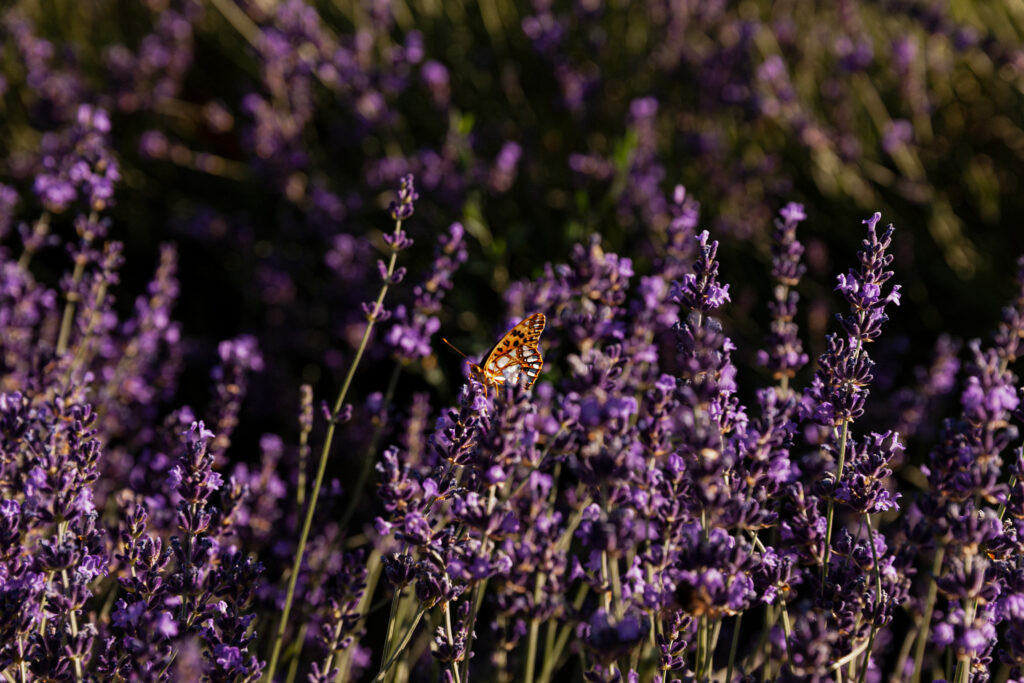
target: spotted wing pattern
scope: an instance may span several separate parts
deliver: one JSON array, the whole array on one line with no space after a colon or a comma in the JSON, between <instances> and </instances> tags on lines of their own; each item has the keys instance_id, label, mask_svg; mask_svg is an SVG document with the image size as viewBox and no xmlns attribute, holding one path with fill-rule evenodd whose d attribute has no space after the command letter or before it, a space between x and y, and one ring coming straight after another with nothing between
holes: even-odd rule
<instances>
[{"instance_id":1,"label":"spotted wing pattern","mask_svg":"<svg viewBox=\"0 0 1024 683\"><path fill-rule=\"evenodd\" d=\"M527 389L531 388L537 379L543 366L543 360L538 348L538 343L546 321L544 314L536 313L523 320L503 336L487 356L481 368L485 384L493 385L522 382Z\"/></svg>"}]
</instances>

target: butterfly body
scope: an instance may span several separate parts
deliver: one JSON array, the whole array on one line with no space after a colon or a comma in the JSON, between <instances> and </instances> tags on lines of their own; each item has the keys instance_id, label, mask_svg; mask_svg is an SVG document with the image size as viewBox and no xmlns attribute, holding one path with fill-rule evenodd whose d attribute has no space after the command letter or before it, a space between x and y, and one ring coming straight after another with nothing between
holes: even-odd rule
<instances>
[{"instance_id":1,"label":"butterfly body","mask_svg":"<svg viewBox=\"0 0 1024 683\"><path fill-rule=\"evenodd\" d=\"M543 366L543 360L537 344L546 322L545 314L537 313L527 317L507 332L487 354L481 364L471 363L470 368L472 377L487 387L495 387L503 385L521 383L528 389L533 386Z\"/></svg>"}]
</instances>

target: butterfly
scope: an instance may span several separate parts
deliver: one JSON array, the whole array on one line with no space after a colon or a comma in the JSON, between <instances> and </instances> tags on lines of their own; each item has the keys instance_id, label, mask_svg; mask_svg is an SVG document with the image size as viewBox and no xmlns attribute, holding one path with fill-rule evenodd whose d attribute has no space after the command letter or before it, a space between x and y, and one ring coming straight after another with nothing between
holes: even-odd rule
<instances>
[{"instance_id":1,"label":"butterfly","mask_svg":"<svg viewBox=\"0 0 1024 683\"><path fill-rule=\"evenodd\" d=\"M526 389L530 389L536 381L543 366L543 360L538 347L539 339L547 321L543 313L535 313L522 320L510 330L490 349L482 363L470 363L471 377L484 385L486 391L488 387L497 387L501 385L521 383ZM462 355L468 358L465 354L445 339L442 340Z\"/></svg>"}]
</instances>

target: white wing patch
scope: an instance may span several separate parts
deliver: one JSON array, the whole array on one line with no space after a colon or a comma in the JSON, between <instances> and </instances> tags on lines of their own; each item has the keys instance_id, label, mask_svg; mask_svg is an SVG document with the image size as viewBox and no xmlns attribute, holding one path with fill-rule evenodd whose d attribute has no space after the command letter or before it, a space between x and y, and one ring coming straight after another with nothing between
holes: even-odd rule
<instances>
[{"instance_id":1,"label":"white wing patch","mask_svg":"<svg viewBox=\"0 0 1024 683\"><path fill-rule=\"evenodd\" d=\"M512 364L504 369L502 372L506 382L513 384L517 383L519 379L522 367L518 364Z\"/></svg>"}]
</instances>

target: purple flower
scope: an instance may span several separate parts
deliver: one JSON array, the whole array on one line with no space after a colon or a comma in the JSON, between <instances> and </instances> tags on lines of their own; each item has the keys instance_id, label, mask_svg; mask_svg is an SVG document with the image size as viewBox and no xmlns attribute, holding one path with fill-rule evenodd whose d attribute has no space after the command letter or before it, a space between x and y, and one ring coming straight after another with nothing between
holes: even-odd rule
<instances>
[{"instance_id":1,"label":"purple flower","mask_svg":"<svg viewBox=\"0 0 1024 683\"><path fill-rule=\"evenodd\" d=\"M704 314L714 310L730 300L729 293L729 285L720 286L718 282L718 263L716 259L718 244L717 240L708 244L709 234L706 230L697 236L699 255L694 265L694 272L685 275L682 281L674 282L672 296L674 300L689 309Z\"/></svg>"},{"instance_id":2,"label":"purple flower","mask_svg":"<svg viewBox=\"0 0 1024 683\"><path fill-rule=\"evenodd\" d=\"M216 458L221 458L231 443L231 436L237 424L242 405L242 400L246 394L250 374L263 371L264 362L256 339L250 335L242 335L237 338L220 342L218 346L218 356L221 362L211 370L214 398L207 412L214 417L217 434L207 431L203 438L215 439L209 448Z\"/></svg>"},{"instance_id":3,"label":"purple flower","mask_svg":"<svg viewBox=\"0 0 1024 683\"><path fill-rule=\"evenodd\" d=\"M873 217L864 221L868 228L868 237L863 243L864 249L857 254L862 265L859 271L850 270L846 275L839 275L836 290L841 292L851 306L851 314L839 318L849 337L863 343L877 340L882 325L888 318L884 311L889 304L900 305L900 285L892 286L886 294L883 289L893 273L887 269L892 262L894 256L886 253L892 242L893 226L889 226L880 237L875 229L882 215L876 212Z\"/></svg>"},{"instance_id":4,"label":"purple flower","mask_svg":"<svg viewBox=\"0 0 1024 683\"><path fill-rule=\"evenodd\" d=\"M806 270L801 261L805 247L796 239L796 229L799 222L806 219L802 204L789 203L780 212L780 220L776 220L772 249L772 274L776 282L769 308L772 314L771 331L767 340L767 350L758 351L758 362L768 368L774 379L788 383L800 368L807 364L808 359L798 335L798 328L795 321L799 296L795 289Z\"/></svg>"},{"instance_id":5,"label":"purple flower","mask_svg":"<svg viewBox=\"0 0 1024 683\"><path fill-rule=\"evenodd\" d=\"M0 242L5 238L13 222L16 206L18 202L18 195L15 189L4 184L0 183Z\"/></svg>"},{"instance_id":6,"label":"purple flower","mask_svg":"<svg viewBox=\"0 0 1024 683\"><path fill-rule=\"evenodd\" d=\"M460 223L455 223L450 226L448 234L443 234L439 237L431 267L422 283L415 286L413 292L415 299L411 308L401 304L395 308L395 321L385 336L385 341L398 359L407 364L423 359L431 354L431 339L440 328L441 324L438 317L445 295L453 287L452 279L467 256L464 240L464 230Z\"/></svg>"},{"instance_id":7,"label":"purple flower","mask_svg":"<svg viewBox=\"0 0 1024 683\"><path fill-rule=\"evenodd\" d=\"M518 143L510 141L503 145L491 169L489 181L490 188L496 193L503 193L508 191L515 180L517 170L522 153L522 148Z\"/></svg>"},{"instance_id":8,"label":"purple flower","mask_svg":"<svg viewBox=\"0 0 1024 683\"><path fill-rule=\"evenodd\" d=\"M888 155L894 154L913 140L913 127L910 121L898 119L888 123L882 139L882 147Z\"/></svg>"},{"instance_id":9,"label":"purple flower","mask_svg":"<svg viewBox=\"0 0 1024 683\"><path fill-rule=\"evenodd\" d=\"M415 202L419 196L414 187L414 180L412 174L406 174L401 180L400 188L398 192L398 199L392 202L389 209L390 214L393 220L398 221L404 221L409 219L413 214ZM412 243L401 242L395 241L391 246L396 250L404 248Z\"/></svg>"},{"instance_id":10,"label":"purple flower","mask_svg":"<svg viewBox=\"0 0 1024 683\"><path fill-rule=\"evenodd\" d=\"M440 109L445 109L448 105L451 97L450 80L448 69L438 61L428 60L421 65L420 76L430 92L435 106Z\"/></svg>"},{"instance_id":11,"label":"purple flower","mask_svg":"<svg viewBox=\"0 0 1024 683\"><path fill-rule=\"evenodd\" d=\"M107 140L111 126L106 111L83 104L79 107L75 124L60 134L48 134L43 141L43 172L35 177L34 191L46 208L56 213L64 211L77 199L82 200L90 211L101 211L112 204L114 185L120 178L118 165L109 149Z\"/></svg>"},{"instance_id":12,"label":"purple flower","mask_svg":"<svg viewBox=\"0 0 1024 683\"><path fill-rule=\"evenodd\" d=\"M874 514L898 508L896 501L901 495L888 490L888 481L892 474L889 464L903 448L896 434L888 432L884 434L871 433L863 445L858 445L854 439L849 439L847 457L850 470L839 484L834 493L836 500L844 503L860 514Z\"/></svg>"}]
</instances>

